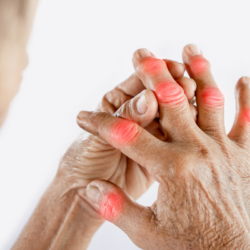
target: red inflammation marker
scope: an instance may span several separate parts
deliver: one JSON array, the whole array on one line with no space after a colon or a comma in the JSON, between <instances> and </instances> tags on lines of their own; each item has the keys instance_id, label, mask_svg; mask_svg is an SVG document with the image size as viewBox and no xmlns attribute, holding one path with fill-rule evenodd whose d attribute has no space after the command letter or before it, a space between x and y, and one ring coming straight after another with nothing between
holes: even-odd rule
<instances>
[{"instance_id":1,"label":"red inflammation marker","mask_svg":"<svg viewBox=\"0 0 250 250\"><path fill-rule=\"evenodd\" d=\"M240 117L242 122L244 123L248 123L246 124L250 123L250 109L243 109L240 113Z\"/></svg>"},{"instance_id":2,"label":"red inflammation marker","mask_svg":"<svg viewBox=\"0 0 250 250\"><path fill-rule=\"evenodd\" d=\"M158 74L162 72L166 69L166 63L163 61L159 59L150 57L146 57L148 58L143 59L141 63L142 67L143 67L143 71L148 74L154 74L152 75Z\"/></svg>"},{"instance_id":3,"label":"red inflammation marker","mask_svg":"<svg viewBox=\"0 0 250 250\"><path fill-rule=\"evenodd\" d=\"M123 201L121 195L116 193L110 193L110 194L106 196L101 206L100 205L100 210L101 216L108 220L112 221L114 219L118 217L121 212L123 205Z\"/></svg>"},{"instance_id":4,"label":"red inflammation marker","mask_svg":"<svg viewBox=\"0 0 250 250\"><path fill-rule=\"evenodd\" d=\"M158 100L160 104L161 103L173 104L175 105L180 103L184 101L185 99L184 92L183 90L177 83L173 82L162 82L157 85L156 88L155 92Z\"/></svg>"},{"instance_id":5,"label":"red inflammation marker","mask_svg":"<svg viewBox=\"0 0 250 250\"><path fill-rule=\"evenodd\" d=\"M223 95L218 88L214 87L208 87L203 90L202 91L201 96L201 100L203 103L204 104L211 107L220 107L224 105L224 99Z\"/></svg>"},{"instance_id":6,"label":"red inflammation marker","mask_svg":"<svg viewBox=\"0 0 250 250\"><path fill-rule=\"evenodd\" d=\"M202 74L210 68L210 64L206 59L201 56L195 56L191 59L190 66L190 67L193 73L197 75Z\"/></svg>"},{"instance_id":7,"label":"red inflammation marker","mask_svg":"<svg viewBox=\"0 0 250 250\"><path fill-rule=\"evenodd\" d=\"M128 144L133 141L136 136L138 132L138 125L130 121L125 120L121 120L123 121L120 121L113 126L111 133L112 138L116 144L120 145L124 145Z\"/></svg>"}]
</instances>

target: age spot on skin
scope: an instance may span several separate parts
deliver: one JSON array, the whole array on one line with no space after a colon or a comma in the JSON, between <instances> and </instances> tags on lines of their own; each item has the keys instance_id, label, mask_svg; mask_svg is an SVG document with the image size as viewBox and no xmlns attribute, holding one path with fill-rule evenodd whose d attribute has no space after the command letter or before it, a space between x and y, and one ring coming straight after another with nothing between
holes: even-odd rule
<instances>
[{"instance_id":1,"label":"age spot on skin","mask_svg":"<svg viewBox=\"0 0 250 250\"><path fill-rule=\"evenodd\" d=\"M211 88L206 88L202 91L201 96L201 101L206 105L213 108L220 107L224 105L224 97L223 95L218 88L210 87Z\"/></svg>"},{"instance_id":2,"label":"age spot on skin","mask_svg":"<svg viewBox=\"0 0 250 250\"><path fill-rule=\"evenodd\" d=\"M191 69L193 73L197 75L202 74L210 68L210 64L206 59L201 56L194 56L191 61L190 64Z\"/></svg>"},{"instance_id":3,"label":"age spot on skin","mask_svg":"<svg viewBox=\"0 0 250 250\"><path fill-rule=\"evenodd\" d=\"M100 212L102 216L103 217L108 220L112 220L118 217L121 212L123 206L123 202L122 198L119 194L111 193L105 199L101 207Z\"/></svg>"},{"instance_id":4,"label":"age spot on skin","mask_svg":"<svg viewBox=\"0 0 250 250\"><path fill-rule=\"evenodd\" d=\"M164 103L168 104L177 105L184 101L185 99L184 91L183 90L177 83L173 82L164 82L158 84L155 91L159 103Z\"/></svg>"},{"instance_id":5,"label":"age spot on skin","mask_svg":"<svg viewBox=\"0 0 250 250\"><path fill-rule=\"evenodd\" d=\"M158 74L162 72L166 69L166 63L163 61L159 59L150 57L146 57L148 58L143 59L141 63L142 67L143 67L143 71L147 74L153 75Z\"/></svg>"},{"instance_id":6,"label":"age spot on skin","mask_svg":"<svg viewBox=\"0 0 250 250\"><path fill-rule=\"evenodd\" d=\"M115 143L119 145L125 145L131 143L135 138L138 133L138 125L135 124L135 123L128 121L124 120L122 121L118 121L120 122L116 123L112 130L112 137Z\"/></svg>"}]
</instances>

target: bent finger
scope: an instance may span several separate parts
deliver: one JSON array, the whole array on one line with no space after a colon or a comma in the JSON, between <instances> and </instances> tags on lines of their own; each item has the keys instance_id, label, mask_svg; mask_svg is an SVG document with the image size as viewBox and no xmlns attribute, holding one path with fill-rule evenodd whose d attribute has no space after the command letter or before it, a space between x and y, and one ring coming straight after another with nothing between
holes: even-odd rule
<instances>
[{"instance_id":1,"label":"bent finger","mask_svg":"<svg viewBox=\"0 0 250 250\"><path fill-rule=\"evenodd\" d=\"M160 117L160 121L162 128L163 132L170 136L172 140L185 140L185 134L189 132L192 128L193 124L191 119L190 112L187 99L182 88L174 79L170 73L164 61L156 58L152 56L150 52L146 49L140 49L134 53L133 61L134 67L138 77L142 80L146 88L154 91L158 100L159 105ZM184 124L183 120L187 121L189 124L186 123Z\"/></svg>"},{"instance_id":2,"label":"bent finger","mask_svg":"<svg viewBox=\"0 0 250 250\"><path fill-rule=\"evenodd\" d=\"M148 235L149 230L152 236L155 231L155 221L151 219L155 216L154 215L151 209L146 207L142 206L131 199L126 192L114 184L110 182L101 180L95 180L88 185L86 191L86 199L93 207L103 218L109 221L117 226L126 233L135 244L141 248L145 249L145 236Z\"/></svg>"},{"instance_id":3,"label":"bent finger","mask_svg":"<svg viewBox=\"0 0 250 250\"><path fill-rule=\"evenodd\" d=\"M117 117L123 118L134 122L143 127L145 127L151 123L155 118L157 114L158 110L158 103L156 98L153 92L149 90L144 90L143 92L132 99L131 99L125 103L118 109L114 115Z\"/></svg>"},{"instance_id":4,"label":"bent finger","mask_svg":"<svg viewBox=\"0 0 250 250\"><path fill-rule=\"evenodd\" d=\"M101 112L93 112L81 111L78 116L78 125L85 130L95 135L99 135L103 139L115 148L119 149L123 153L130 158L142 166L146 167L150 174L155 178L163 168L163 160L165 163L167 159L172 157L172 148L168 144L161 141L156 138L144 129L137 124L133 122L115 117L107 113ZM157 168L154 166L160 166Z\"/></svg>"}]
</instances>

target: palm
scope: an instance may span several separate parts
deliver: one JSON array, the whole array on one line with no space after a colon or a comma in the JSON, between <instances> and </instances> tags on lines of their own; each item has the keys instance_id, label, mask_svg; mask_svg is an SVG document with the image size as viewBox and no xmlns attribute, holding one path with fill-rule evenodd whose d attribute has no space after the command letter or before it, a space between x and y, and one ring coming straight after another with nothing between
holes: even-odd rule
<instances>
[{"instance_id":1,"label":"palm","mask_svg":"<svg viewBox=\"0 0 250 250\"><path fill-rule=\"evenodd\" d=\"M109 180L122 188L135 199L139 198L150 186L153 182L153 178L149 175L147 171L138 164L107 143L103 140L96 136L88 134L76 140L68 150L64 156L61 167L70 171L68 174L78 179L73 181L80 187L86 187L92 180L97 179ZM79 148L79 142L81 143Z\"/></svg>"}]
</instances>

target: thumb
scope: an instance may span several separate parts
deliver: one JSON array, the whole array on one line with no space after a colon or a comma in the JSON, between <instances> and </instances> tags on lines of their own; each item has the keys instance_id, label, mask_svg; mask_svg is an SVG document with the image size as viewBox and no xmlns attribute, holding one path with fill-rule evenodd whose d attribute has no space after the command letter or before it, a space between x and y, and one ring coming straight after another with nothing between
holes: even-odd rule
<instances>
[{"instance_id":1,"label":"thumb","mask_svg":"<svg viewBox=\"0 0 250 250\"><path fill-rule=\"evenodd\" d=\"M155 225L155 215L150 208L142 206L134 201L128 194L119 187L112 183L108 181L99 180L95 180L88 185L86 189L86 198L89 203L96 209L103 218L109 221L117 226L126 233L135 244L140 247L144 249L146 241L151 237L153 237L156 226Z\"/></svg>"},{"instance_id":2,"label":"thumb","mask_svg":"<svg viewBox=\"0 0 250 250\"><path fill-rule=\"evenodd\" d=\"M154 93L150 90L145 90L133 98L124 103L115 113L114 115L117 117L123 118L134 122L138 124L143 127L147 126L156 118L158 110L158 103Z\"/></svg>"}]
</instances>

